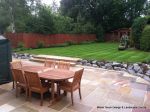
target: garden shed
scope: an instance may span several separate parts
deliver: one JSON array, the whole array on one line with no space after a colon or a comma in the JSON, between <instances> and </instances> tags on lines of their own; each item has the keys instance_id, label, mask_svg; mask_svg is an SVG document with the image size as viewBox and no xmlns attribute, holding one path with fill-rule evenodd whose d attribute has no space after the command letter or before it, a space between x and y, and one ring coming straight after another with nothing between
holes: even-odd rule
<instances>
[{"instance_id":1,"label":"garden shed","mask_svg":"<svg viewBox=\"0 0 150 112\"><path fill-rule=\"evenodd\" d=\"M10 61L12 61L11 50L11 49L9 40L5 38L5 37L0 35L0 84L6 83L11 81L12 77L10 69L10 63L9 65Z\"/></svg>"}]
</instances>

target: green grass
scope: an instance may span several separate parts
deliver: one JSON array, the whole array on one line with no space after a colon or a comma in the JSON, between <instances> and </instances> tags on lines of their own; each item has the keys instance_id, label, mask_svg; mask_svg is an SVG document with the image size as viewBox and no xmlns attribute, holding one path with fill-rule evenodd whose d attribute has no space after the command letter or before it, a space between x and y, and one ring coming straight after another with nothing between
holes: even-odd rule
<instances>
[{"instance_id":1,"label":"green grass","mask_svg":"<svg viewBox=\"0 0 150 112\"><path fill-rule=\"evenodd\" d=\"M131 49L123 51L118 51L118 44L116 43L91 43L91 44L73 45L65 47L60 47L46 48L34 49L22 51L24 53L38 54L55 55L62 56L77 57L85 59L92 59L101 60L116 61L131 62L135 62L150 61L150 53L148 52L141 51L137 50L131 50Z\"/></svg>"}]
</instances>

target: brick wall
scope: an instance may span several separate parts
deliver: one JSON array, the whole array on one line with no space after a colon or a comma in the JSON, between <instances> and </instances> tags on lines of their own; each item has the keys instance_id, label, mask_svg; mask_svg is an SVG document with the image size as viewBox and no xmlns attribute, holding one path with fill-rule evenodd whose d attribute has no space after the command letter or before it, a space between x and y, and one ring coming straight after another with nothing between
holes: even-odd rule
<instances>
[{"instance_id":1,"label":"brick wall","mask_svg":"<svg viewBox=\"0 0 150 112\"><path fill-rule=\"evenodd\" d=\"M16 48L17 47L19 42L23 42L26 48L36 48L38 43L41 42L43 42L45 47L47 47L51 45L57 45L62 44L66 42L79 43L87 41L95 41L96 39L96 35L94 34L53 34L45 35L41 34L25 33L7 33L6 32L5 37L9 39L13 48Z\"/></svg>"}]
</instances>

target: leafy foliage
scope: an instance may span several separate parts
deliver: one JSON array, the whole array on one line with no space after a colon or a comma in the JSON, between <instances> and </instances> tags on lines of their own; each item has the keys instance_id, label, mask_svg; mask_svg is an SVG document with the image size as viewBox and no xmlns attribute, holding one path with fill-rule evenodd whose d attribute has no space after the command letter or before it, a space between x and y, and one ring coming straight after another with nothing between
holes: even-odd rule
<instances>
[{"instance_id":1,"label":"leafy foliage","mask_svg":"<svg viewBox=\"0 0 150 112\"><path fill-rule=\"evenodd\" d=\"M51 12L51 8L47 6L40 6L39 11L37 14L38 15L34 15L30 16L30 17L27 22L26 25L26 32L31 32L45 34L49 34L54 33L55 30L54 25L54 20L53 16Z\"/></svg>"},{"instance_id":2,"label":"leafy foliage","mask_svg":"<svg viewBox=\"0 0 150 112\"><path fill-rule=\"evenodd\" d=\"M1 0L0 3L0 34L3 34L7 27L7 25L8 27L10 23L10 19L8 9L9 8L8 4L6 4L4 3L8 0L4 1L6 0Z\"/></svg>"},{"instance_id":3,"label":"leafy foliage","mask_svg":"<svg viewBox=\"0 0 150 112\"><path fill-rule=\"evenodd\" d=\"M147 19L142 17L140 17L136 19L135 20L132 26L132 37L136 48L139 48L140 46L140 40L142 32L144 28L147 23Z\"/></svg>"},{"instance_id":4,"label":"leafy foliage","mask_svg":"<svg viewBox=\"0 0 150 112\"><path fill-rule=\"evenodd\" d=\"M92 23L88 22L87 23L83 25L82 29L82 33L91 34L95 33L96 29Z\"/></svg>"},{"instance_id":5,"label":"leafy foliage","mask_svg":"<svg viewBox=\"0 0 150 112\"><path fill-rule=\"evenodd\" d=\"M150 7L148 0L61 0L61 4L60 9L56 9L58 8L54 2L52 7L43 5L40 0L0 0L0 32L6 32L7 29L12 32L29 32L46 34L57 33L96 33L99 40L101 41L105 40L103 38L104 33L113 30L124 27L130 27L136 17L139 17L140 15L149 14L149 5Z\"/></svg>"},{"instance_id":6,"label":"leafy foliage","mask_svg":"<svg viewBox=\"0 0 150 112\"><path fill-rule=\"evenodd\" d=\"M99 26L100 25L103 27L104 31L109 31L123 27L130 27L133 21L136 17L138 17L144 13L144 9L145 9L144 5L145 5L147 0L62 0L61 3L61 13L74 19L75 23L78 19L78 15L80 14L83 19L92 23L94 23L95 27Z\"/></svg>"},{"instance_id":7,"label":"leafy foliage","mask_svg":"<svg viewBox=\"0 0 150 112\"><path fill-rule=\"evenodd\" d=\"M147 25L144 29L142 33L142 37L140 41L141 42L140 45L142 50L149 51L150 49L150 25Z\"/></svg>"},{"instance_id":8,"label":"leafy foliage","mask_svg":"<svg viewBox=\"0 0 150 112\"><path fill-rule=\"evenodd\" d=\"M76 33L80 34L84 33L87 34L91 34L95 33L96 30L94 24L93 24L90 22L85 22L85 19L81 17L81 14L79 14L77 18L77 20L73 25L73 29L72 33Z\"/></svg>"},{"instance_id":9,"label":"leafy foliage","mask_svg":"<svg viewBox=\"0 0 150 112\"><path fill-rule=\"evenodd\" d=\"M15 50L20 51L27 50L27 48L25 48L25 46L23 42L19 42L17 46L17 49Z\"/></svg>"},{"instance_id":10,"label":"leafy foliage","mask_svg":"<svg viewBox=\"0 0 150 112\"><path fill-rule=\"evenodd\" d=\"M150 16L150 1L148 0L145 6L144 14L148 16L149 14Z\"/></svg>"},{"instance_id":11,"label":"leafy foliage","mask_svg":"<svg viewBox=\"0 0 150 112\"><path fill-rule=\"evenodd\" d=\"M43 41L39 41L38 43L37 41L37 48L43 48L44 46L44 42Z\"/></svg>"},{"instance_id":12,"label":"leafy foliage","mask_svg":"<svg viewBox=\"0 0 150 112\"><path fill-rule=\"evenodd\" d=\"M104 40L104 31L102 26L100 25L98 25L96 29L96 32L98 41L103 42Z\"/></svg>"},{"instance_id":13,"label":"leafy foliage","mask_svg":"<svg viewBox=\"0 0 150 112\"><path fill-rule=\"evenodd\" d=\"M140 47L140 40L142 33L142 32L144 28L147 23L148 19L147 17L140 17L136 19L135 20L132 26L132 38L134 46L139 49Z\"/></svg>"},{"instance_id":14,"label":"leafy foliage","mask_svg":"<svg viewBox=\"0 0 150 112\"><path fill-rule=\"evenodd\" d=\"M61 34L70 33L72 31L73 25L73 19L69 17L65 16L58 15L54 15L54 20L55 30L56 28L55 33Z\"/></svg>"}]
</instances>

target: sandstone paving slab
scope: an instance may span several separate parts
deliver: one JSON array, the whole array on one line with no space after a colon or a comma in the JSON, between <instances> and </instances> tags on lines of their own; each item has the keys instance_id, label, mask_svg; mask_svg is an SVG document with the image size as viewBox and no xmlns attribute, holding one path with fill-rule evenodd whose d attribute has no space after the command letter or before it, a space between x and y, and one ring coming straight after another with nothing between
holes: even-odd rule
<instances>
[{"instance_id":1,"label":"sandstone paving slab","mask_svg":"<svg viewBox=\"0 0 150 112\"><path fill-rule=\"evenodd\" d=\"M132 83L131 81L130 85L132 88L139 89L145 91L148 89L148 85L140 83L135 83L137 82Z\"/></svg>"},{"instance_id":2,"label":"sandstone paving slab","mask_svg":"<svg viewBox=\"0 0 150 112\"><path fill-rule=\"evenodd\" d=\"M139 109L133 109L132 112L150 112L150 109L143 109L137 108Z\"/></svg>"},{"instance_id":3,"label":"sandstone paving slab","mask_svg":"<svg viewBox=\"0 0 150 112\"><path fill-rule=\"evenodd\" d=\"M5 85L0 85L0 108L1 110L7 108L6 112L8 111L17 112L27 110L27 112L49 112L47 111L54 112L59 112L57 111L64 112L115 112L133 112L131 110L127 111L127 109L122 111L118 110L118 111L111 109L97 109L97 106L128 106L126 105L133 106L145 106L148 112L149 112L150 106L150 85L145 80L138 77L131 76L131 74L128 74L124 72L120 72L112 70L108 70L96 68L84 67L85 69L84 73L82 78L81 85L82 100L80 100L78 91L74 91L74 101L75 103L73 107L71 104L71 100L70 93L68 93L66 97L65 97L54 105L48 108L49 104L49 98L45 98L44 101L42 108L40 105L40 98L33 95L32 98L31 102L25 100L25 94L21 94L16 98L15 94L15 90L16 89L12 90L12 83L4 84ZM133 111L138 112L138 109ZM36 65L39 63L33 63ZM145 112L142 109L141 112ZM27 62L26 64L30 63L31 62ZM39 65L42 66L44 65ZM75 69L77 68L72 68Z\"/></svg>"},{"instance_id":4,"label":"sandstone paving slab","mask_svg":"<svg viewBox=\"0 0 150 112\"><path fill-rule=\"evenodd\" d=\"M103 90L99 88L98 88L95 90L84 99L82 100L82 104L91 105L89 106L94 106L103 105L107 102L108 98L106 97L109 91L104 89Z\"/></svg>"},{"instance_id":5,"label":"sandstone paving slab","mask_svg":"<svg viewBox=\"0 0 150 112\"><path fill-rule=\"evenodd\" d=\"M139 77L137 79L136 77L136 82L139 83L150 85L150 82L147 81Z\"/></svg>"},{"instance_id":6,"label":"sandstone paving slab","mask_svg":"<svg viewBox=\"0 0 150 112\"><path fill-rule=\"evenodd\" d=\"M144 105L145 106L150 109L150 92L149 91L145 94Z\"/></svg>"},{"instance_id":7,"label":"sandstone paving slab","mask_svg":"<svg viewBox=\"0 0 150 112\"><path fill-rule=\"evenodd\" d=\"M97 108L95 108L90 112L112 112L110 111L102 110L102 109L95 107Z\"/></svg>"},{"instance_id":8,"label":"sandstone paving slab","mask_svg":"<svg viewBox=\"0 0 150 112\"><path fill-rule=\"evenodd\" d=\"M60 112L58 111L53 109L47 106L42 106L40 110L39 108L39 112Z\"/></svg>"},{"instance_id":9,"label":"sandstone paving slab","mask_svg":"<svg viewBox=\"0 0 150 112\"><path fill-rule=\"evenodd\" d=\"M18 107L11 111L9 112L40 112L37 110L23 105L19 107Z\"/></svg>"},{"instance_id":10,"label":"sandstone paving slab","mask_svg":"<svg viewBox=\"0 0 150 112\"><path fill-rule=\"evenodd\" d=\"M136 106L145 106L143 104L144 102L140 100L129 95L122 95L120 99L121 103L122 102L133 104Z\"/></svg>"},{"instance_id":11,"label":"sandstone paving slab","mask_svg":"<svg viewBox=\"0 0 150 112\"><path fill-rule=\"evenodd\" d=\"M109 99L115 100L119 101L122 95L123 94L121 94L117 92L112 90L113 91L109 91L106 97Z\"/></svg>"},{"instance_id":12,"label":"sandstone paving slab","mask_svg":"<svg viewBox=\"0 0 150 112\"><path fill-rule=\"evenodd\" d=\"M92 107L90 106L78 103L75 103L73 107L71 104L66 108L77 111L78 112L90 112L92 109Z\"/></svg>"},{"instance_id":13,"label":"sandstone paving slab","mask_svg":"<svg viewBox=\"0 0 150 112\"><path fill-rule=\"evenodd\" d=\"M70 99L69 99L65 97L62 99L60 99L62 100L58 102L51 106L49 107L51 108L58 111L62 110L64 108L71 103Z\"/></svg>"},{"instance_id":14,"label":"sandstone paving slab","mask_svg":"<svg viewBox=\"0 0 150 112\"><path fill-rule=\"evenodd\" d=\"M60 112L79 112L71 109L65 108Z\"/></svg>"},{"instance_id":15,"label":"sandstone paving slab","mask_svg":"<svg viewBox=\"0 0 150 112\"><path fill-rule=\"evenodd\" d=\"M26 103L27 102L25 98L25 95L24 97L20 97L16 99L9 101L7 104L12 106L16 108L17 107Z\"/></svg>"},{"instance_id":16,"label":"sandstone paving slab","mask_svg":"<svg viewBox=\"0 0 150 112\"><path fill-rule=\"evenodd\" d=\"M12 106L7 104L3 104L5 105L1 105L0 108L0 112L10 112L10 111L15 109L16 108Z\"/></svg>"},{"instance_id":17,"label":"sandstone paving slab","mask_svg":"<svg viewBox=\"0 0 150 112\"><path fill-rule=\"evenodd\" d=\"M128 108L128 107L132 107L135 105L128 103L122 102L114 100L108 100L108 101L104 107L103 111L104 110L114 112L132 112L132 108Z\"/></svg>"},{"instance_id":18,"label":"sandstone paving slab","mask_svg":"<svg viewBox=\"0 0 150 112\"><path fill-rule=\"evenodd\" d=\"M3 93L9 92L5 89L0 88L0 95L5 94Z\"/></svg>"}]
</instances>

